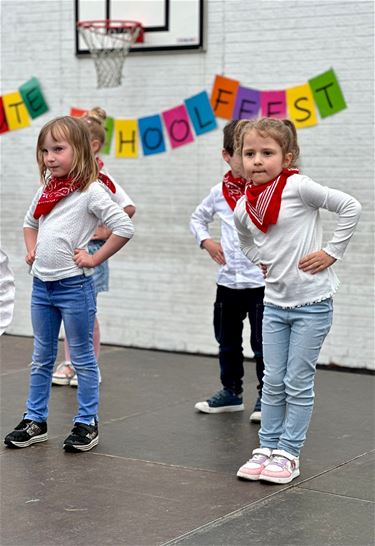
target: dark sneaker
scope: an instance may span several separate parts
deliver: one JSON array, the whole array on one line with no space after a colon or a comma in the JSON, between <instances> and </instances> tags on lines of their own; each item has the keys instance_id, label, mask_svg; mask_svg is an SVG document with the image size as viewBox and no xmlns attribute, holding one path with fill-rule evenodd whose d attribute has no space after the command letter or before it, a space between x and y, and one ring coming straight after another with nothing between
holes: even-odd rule
<instances>
[{"instance_id":1,"label":"dark sneaker","mask_svg":"<svg viewBox=\"0 0 375 546\"><path fill-rule=\"evenodd\" d=\"M98 444L99 439L98 430L98 426L96 422L95 425L89 425L77 422L76 421L70 435L65 439L63 446L66 451L89 451Z\"/></svg>"},{"instance_id":2,"label":"dark sneaker","mask_svg":"<svg viewBox=\"0 0 375 546\"><path fill-rule=\"evenodd\" d=\"M260 423L261 421L261 399L262 398L258 397L253 411L250 416L249 421L255 423Z\"/></svg>"},{"instance_id":3,"label":"dark sneaker","mask_svg":"<svg viewBox=\"0 0 375 546\"><path fill-rule=\"evenodd\" d=\"M23 419L12 432L5 437L4 442L8 447L13 447L22 448L27 447L35 443L46 441L48 439L47 426L47 422L38 422L28 419Z\"/></svg>"},{"instance_id":4,"label":"dark sneaker","mask_svg":"<svg viewBox=\"0 0 375 546\"><path fill-rule=\"evenodd\" d=\"M203 402L199 402L195 404L195 409L201 412L206 413L218 413L229 412L244 411L244 406L242 396L238 395L225 388L216 393L208 400Z\"/></svg>"}]
</instances>

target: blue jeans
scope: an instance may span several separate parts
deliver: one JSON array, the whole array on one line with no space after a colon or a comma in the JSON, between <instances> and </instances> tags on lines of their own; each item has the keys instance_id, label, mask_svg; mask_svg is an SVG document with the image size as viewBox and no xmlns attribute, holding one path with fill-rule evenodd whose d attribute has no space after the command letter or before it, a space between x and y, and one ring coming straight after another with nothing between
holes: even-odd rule
<instances>
[{"instance_id":1,"label":"blue jeans","mask_svg":"<svg viewBox=\"0 0 375 546\"><path fill-rule=\"evenodd\" d=\"M99 397L98 369L93 346L93 330L96 311L96 299L93 278L80 275L60 280L44 282L34 277L31 304L31 313L34 336L34 349L32 357L30 384L25 417L39 422L48 420L48 403L50 395L52 374L58 348L58 337L61 321L63 322L69 345L72 362L78 377L78 388L77 392L78 412L73 421L91 425L97 417Z\"/></svg>"},{"instance_id":2,"label":"blue jeans","mask_svg":"<svg viewBox=\"0 0 375 546\"><path fill-rule=\"evenodd\" d=\"M282 449L297 457L305 440L313 409L315 368L322 344L330 329L332 323L333 305L331 297L319 303L288 309L265 304L263 323L263 352L265 364L262 397L262 419L259 433L260 445L271 449Z\"/></svg>"}]
</instances>

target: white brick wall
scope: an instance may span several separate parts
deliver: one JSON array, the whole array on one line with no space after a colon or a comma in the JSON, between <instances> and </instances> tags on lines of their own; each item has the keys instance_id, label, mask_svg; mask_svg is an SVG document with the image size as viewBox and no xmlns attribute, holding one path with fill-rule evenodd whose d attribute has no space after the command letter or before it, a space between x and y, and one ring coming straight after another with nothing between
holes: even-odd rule
<instances>
[{"instance_id":1,"label":"white brick wall","mask_svg":"<svg viewBox=\"0 0 375 546\"><path fill-rule=\"evenodd\" d=\"M208 0L207 31L207 52L198 54L136 55L126 60L123 86L113 89L97 90L93 62L87 59L77 59L74 54L74 0L1 0L2 94L12 92L34 75L40 80L50 111L33 121L29 128L1 135L1 244L8 252L16 275L17 299L14 320L9 333L30 335L29 303L31 281L23 260L24 252L21 227L24 213L37 186L37 170L34 158L36 138L41 126L52 117L68 113L71 106L86 108L101 104L115 118L139 117L154 114L177 105L190 96L203 90L210 92L216 73L237 79L244 85L261 89L286 88L301 84L333 66L348 104L347 110L319 122L317 126L299 131L304 171L317 181L353 193L364 205L361 223L343 262L336 266L342 285L335 299L334 325L321 353L320 362L363 368L374 368L373 321L373 145L373 2L312 0L308 1L272 1ZM115 344L191 352L216 353L217 349L212 330L212 308L215 292L215 265L196 247L188 228L190 213L213 185L220 179L225 167L220 159L221 129L197 138L194 143L167 153L133 160L117 159L112 155L106 161L108 168L139 205L135 219L137 234L125 250L111 260L111 291L98 297L103 341ZM326 214L327 234L333 229L334 220Z\"/></svg>"}]
</instances>

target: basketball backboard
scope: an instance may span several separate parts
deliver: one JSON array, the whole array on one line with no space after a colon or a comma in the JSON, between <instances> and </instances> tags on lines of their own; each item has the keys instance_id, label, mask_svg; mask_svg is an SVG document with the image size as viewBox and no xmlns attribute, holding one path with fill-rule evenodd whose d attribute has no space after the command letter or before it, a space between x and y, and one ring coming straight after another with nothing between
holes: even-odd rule
<instances>
[{"instance_id":1,"label":"basketball backboard","mask_svg":"<svg viewBox=\"0 0 375 546\"><path fill-rule=\"evenodd\" d=\"M139 21L144 26L144 42L134 44L129 52L173 51L202 50L204 39L204 6L205 0L75 0L75 22L87 20L117 19ZM76 55L83 55L89 53L85 44L76 30Z\"/></svg>"}]
</instances>

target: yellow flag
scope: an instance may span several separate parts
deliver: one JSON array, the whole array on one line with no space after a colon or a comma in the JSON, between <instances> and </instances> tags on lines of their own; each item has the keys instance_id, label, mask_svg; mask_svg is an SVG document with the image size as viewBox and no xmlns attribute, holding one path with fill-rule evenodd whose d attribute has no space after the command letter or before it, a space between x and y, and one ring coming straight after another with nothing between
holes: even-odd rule
<instances>
[{"instance_id":1,"label":"yellow flag","mask_svg":"<svg viewBox=\"0 0 375 546\"><path fill-rule=\"evenodd\" d=\"M128 120L115 120L114 124L115 130L115 157L121 157L134 158L138 157L138 152L139 140L137 119L130 119Z\"/></svg>"},{"instance_id":2,"label":"yellow flag","mask_svg":"<svg viewBox=\"0 0 375 546\"><path fill-rule=\"evenodd\" d=\"M10 130L14 130L26 127L30 125L30 120L26 105L24 103L20 93L18 91L4 95L3 96L3 104L9 129Z\"/></svg>"},{"instance_id":3,"label":"yellow flag","mask_svg":"<svg viewBox=\"0 0 375 546\"><path fill-rule=\"evenodd\" d=\"M317 125L317 121L316 110L312 92L310 87L307 82L306 84L292 88L286 90L287 104L290 119L294 122L296 128L300 128Z\"/></svg>"}]
</instances>

